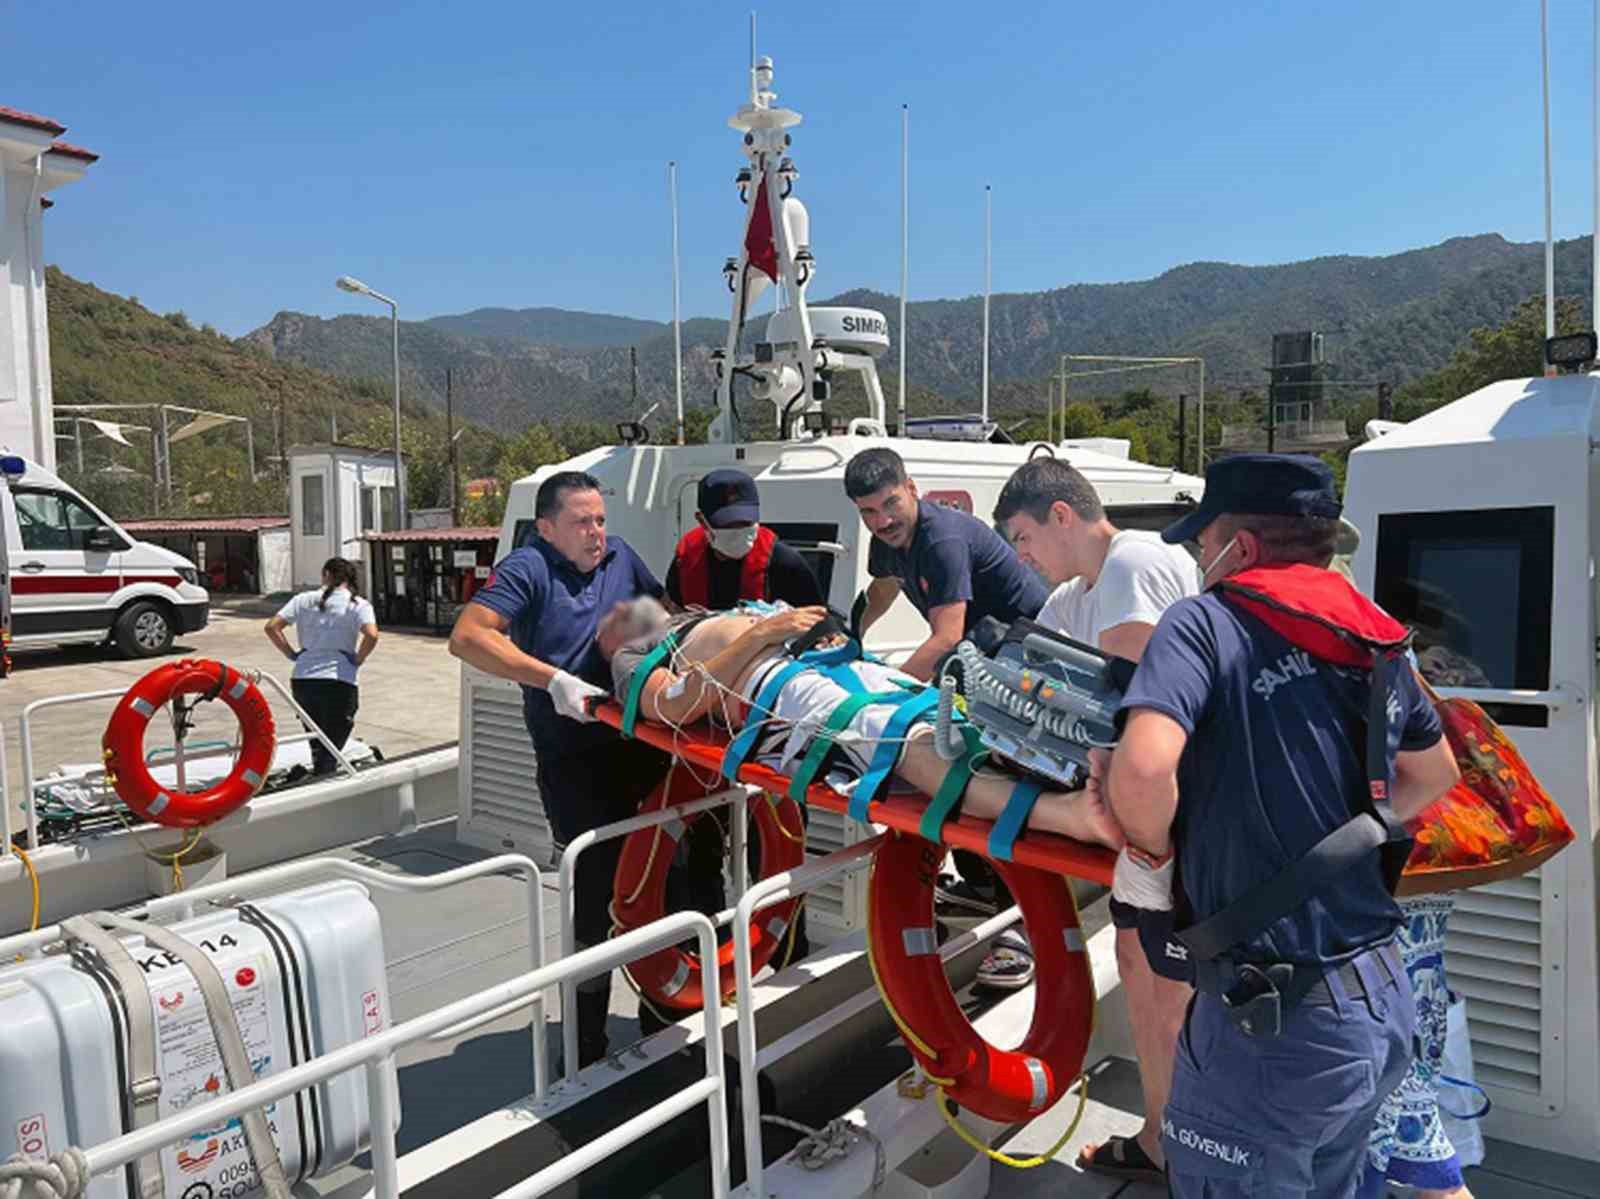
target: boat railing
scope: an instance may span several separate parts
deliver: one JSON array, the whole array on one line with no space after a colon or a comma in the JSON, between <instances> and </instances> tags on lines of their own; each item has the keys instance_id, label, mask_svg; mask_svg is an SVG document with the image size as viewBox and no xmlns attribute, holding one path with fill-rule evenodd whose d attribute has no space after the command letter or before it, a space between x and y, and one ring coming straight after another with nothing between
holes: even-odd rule
<instances>
[{"instance_id":1,"label":"boat railing","mask_svg":"<svg viewBox=\"0 0 1600 1199\"><path fill-rule=\"evenodd\" d=\"M23 708L19 722L19 735L23 781L21 804L25 817L26 847L30 852L39 849L36 793L37 780L35 769L32 738L35 714L43 709L122 698L128 692L126 687L45 697L31 702ZM268 684L309 731L278 738L279 746L316 739L334 757L338 771L353 777L358 771L294 698L291 691L272 675L262 672L249 675L254 682ZM3 742L0 742L0 858L11 854L13 835L11 810L4 794L5 767ZM172 748L172 758L177 770L177 785L181 790L185 784L185 752L180 742Z\"/></svg>"},{"instance_id":2,"label":"boat railing","mask_svg":"<svg viewBox=\"0 0 1600 1199\"><path fill-rule=\"evenodd\" d=\"M563 959L577 952L575 871L580 856L597 844L625 837L636 832L680 822L689 817L725 805L732 804L729 853L733 868L735 896L742 896L747 888L748 801L760 799L760 789L743 784L737 784L712 794L588 830L573 839L562 851L558 875L561 951ZM579 1054L577 1020L563 1020L563 1061L565 1082L574 1083L578 1073ZM576 1011L576 980L564 981L561 994L563 1012ZM712 916L713 925L721 927L734 917L732 908ZM701 961L715 961L714 955Z\"/></svg>"},{"instance_id":3,"label":"boat railing","mask_svg":"<svg viewBox=\"0 0 1600 1199\"><path fill-rule=\"evenodd\" d=\"M703 960L714 960L717 953L716 929L703 914L688 912L667 917L397 1025L392 1028L84 1151L90 1176L104 1175L159 1149L337 1076L358 1069L364 1070L368 1097L374 1199L398 1199L400 1193L396 1135L399 1115L389 1077L397 1053L409 1045L449 1035L455 1029L476 1024L489 1013L522 1006L536 1006L549 989L597 975L693 936ZM568 1183L589 1168L703 1103L710 1129L709 1152L713 1199L727 1199L729 1158L725 1076L720 1036L720 999L715 988L706 988L703 1001L705 1076L499 1193L496 1199L532 1199ZM542 1014L536 1012L536 1026L543 1024Z\"/></svg>"},{"instance_id":4,"label":"boat railing","mask_svg":"<svg viewBox=\"0 0 1600 1199\"><path fill-rule=\"evenodd\" d=\"M534 971L545 965L546 923L542 894L543 877L538 865L522 854L503 854L430 876L391 873L342 858L320 857L262 868L240 876L154 898L124 911L131 919L190 920L202 905L229 907L248 897L280 891L291 885L329 878L354 880L374 890L396 893L431 893L483 877L508 874L519 875L525 884L529 934L529 965ZM546 1045L545 996L538 993L532 1000L494 1007L495 1019L522 1006L531 1006L534 1095L543 1100L549 1085ZM52 925L0 939L0 962L38 957L47 946L62 940L61 924ZM450 1026L446 1035L459 1035L468 1029Z\"/></svg>"}]
</instances>

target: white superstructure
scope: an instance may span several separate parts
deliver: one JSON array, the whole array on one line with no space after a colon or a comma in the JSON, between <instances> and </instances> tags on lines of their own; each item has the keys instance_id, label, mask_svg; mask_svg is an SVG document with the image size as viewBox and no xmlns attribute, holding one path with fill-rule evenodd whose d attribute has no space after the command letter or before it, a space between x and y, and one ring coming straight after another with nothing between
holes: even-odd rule
<instances>
[{"instance_id":1,"label":"white superstructure","mask_svg":"<svg viewBox=\"0 0 1600 1199\"><path fill-rule=\"evenodd\" d=\"M1477 1076L1495 1103L1484 1125L1489 1136L1600 1161L1600 1005L1597 1001L1596 845L1600 819L1596 790L1596 560L1600 553L1600 481L1600 374L1497 382L1403 426L1393 427L1351 454L1345 513L1364 534L1354 565L1360 586L1419 632L1419 645L1442 644L1456 654L1465 688L1446 690L1484 704L1513 739L1577 833L1577 841L1534 874L1461 893L1452 919L1446 968L1452 988L1467 996Z\"/></svg>"}]
</instances>

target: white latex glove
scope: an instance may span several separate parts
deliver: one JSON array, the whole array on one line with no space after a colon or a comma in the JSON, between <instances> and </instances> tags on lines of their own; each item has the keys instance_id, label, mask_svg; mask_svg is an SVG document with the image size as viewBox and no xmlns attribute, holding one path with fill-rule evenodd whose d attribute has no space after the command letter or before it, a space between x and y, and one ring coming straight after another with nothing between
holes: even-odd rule
<instances>
[{"instance_id":1,"label":"white latex glove","mask_svg":"<svg viewBox=\"0 0 1600 1199\"><path fill-rule=\"evenodd\" d=\"M1133 907L1146 910L1169 911L1173 906L1172 892L1175 855L1170 854L1158 865L1148 855L1125 846L1119 853L1114 869L1112 896L1121 902Z\"/></svg>"},{"instance_id":2,"label":"white latex glove","mask_svg":"<svg viewBox=\"0 0 1600 1199\"><path fill-rule=\"evenodd\" d=\"M565 671L556 671L547 687L557 713L579 722L586 723L593 720L587 709L587 700L607 697L607 692Z\"/></svg>"}]
</instances>

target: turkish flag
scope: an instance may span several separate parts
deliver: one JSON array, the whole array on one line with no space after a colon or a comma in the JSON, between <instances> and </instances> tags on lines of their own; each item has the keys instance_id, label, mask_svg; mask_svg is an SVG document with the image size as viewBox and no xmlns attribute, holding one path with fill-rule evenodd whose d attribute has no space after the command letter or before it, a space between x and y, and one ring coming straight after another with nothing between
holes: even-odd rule
<instances>
[{"instance_id":1,"label":"turkish flag","mask_svg":"<svg viewBox=\"0 0 1600 1199\"><path fill-rule=\"evenodd\" d=\"M778 261L766 181L763 177L754 202L755 210L751 216L747 229L745 248L749 264L767 275L773 282L777 281Z\"/></svg>"}]
</instances>

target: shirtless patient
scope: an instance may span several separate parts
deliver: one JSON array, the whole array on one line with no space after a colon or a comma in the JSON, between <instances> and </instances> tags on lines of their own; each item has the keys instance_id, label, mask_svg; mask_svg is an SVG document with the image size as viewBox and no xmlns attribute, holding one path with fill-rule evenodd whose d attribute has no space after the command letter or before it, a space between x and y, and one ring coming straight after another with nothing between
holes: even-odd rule
<instances>
[{"instance_id":1,"label":"shirtless patient","mask_svg":"<svg viewBox=\"0 0 1600 1199\"><path fill-rule=\"evenodd\" d=\"M708 717L736 735L751 719L765 724L752 757L784 769L798 760L848 691L819 672L805 671L783 687L770 714L751 713L749 707L770 676L793 659L784 644L810 631L826 614L822 608L800 608L763 616L741 612L668 614L657 602L646 597L617 604L597 626L597 647L611 665L617 696L626 697L635 667L672 631L680 634L670 669L665 663L651 672L640 693L639 715L655 723L680 726ZM1044 791L1032 811L1028 827L1116 848L1122 844L1122 833L1095 793ZM873 757L892 707L868 704L837 737L830 778L859 776ZM913 727L893 772L900 780L926 795L935 794L949 767L934 747L931 724ZM1000 815L1013 789L1014 779L980 770L970 780L961 812L991 821ZM900 682L919 687L918 681L880 664L860 662L850 664L869 691L890 691Z\"/></svg>"}]
</instances>

